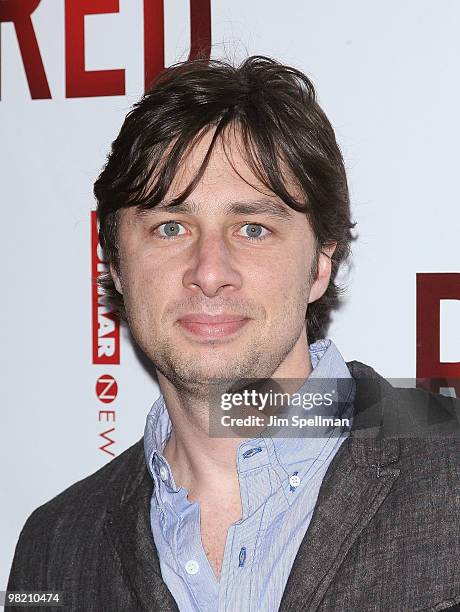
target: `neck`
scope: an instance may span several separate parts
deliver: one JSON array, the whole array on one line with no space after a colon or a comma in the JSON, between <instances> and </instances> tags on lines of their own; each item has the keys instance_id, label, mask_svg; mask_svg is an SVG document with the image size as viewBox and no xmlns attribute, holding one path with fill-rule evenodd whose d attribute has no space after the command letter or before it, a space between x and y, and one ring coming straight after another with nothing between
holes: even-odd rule
<instances>
[{"instance_id":1,"label":"neck","mask_svg":"<svg viewBox=\"0 0 460 612\"><path fill-rule=\"evenodd\" d=\"M158 372L159 385L164 398L172 424L172 432L164 450L164 455L171 467L176 484L185 488L188 492L189 501L201 500L212 497L239 500L240 496L236 464L236 452L244 437L214 438L209 436L209 409L206 398L176 387L165 376ZM274 379L306 379L310 374L312 369L306 334L303 333L292 350L271 375Z\"/></svg>"}]
</instances>

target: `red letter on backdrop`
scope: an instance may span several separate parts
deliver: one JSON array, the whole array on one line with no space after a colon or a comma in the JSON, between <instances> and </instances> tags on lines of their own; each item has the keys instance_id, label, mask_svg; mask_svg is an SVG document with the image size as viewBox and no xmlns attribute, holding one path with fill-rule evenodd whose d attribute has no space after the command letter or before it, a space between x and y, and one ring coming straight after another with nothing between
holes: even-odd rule
<instances>
[{"instance_id":1,"label":"red letter on backdrop","mask_svg":"<svg viewBox=\"0 0 460 612\"><path fill-rule=\"evenodd\" d=\"M417 273L417 373L418 385L438 393L439 387L448 387L456 389L456 395L460 398L460 362L440 362L440 301L448 299L460 300L460 273Z\"/></svg>"},{"instance_id":2,"label":"red letter on backdrop","mask_svg":"<svg viewBox=\"0 0 460 612\"><path fill-rule=\"evenodd\" d=\"M84 15L119 13L119 0L66 0L65 9L66 68L66 98L125 95L125 69L85 71L85 46Z\"/></svg>"},{"instance_id":3,"label":"red letter on backdrop","mask_svg":"<svg viewBox=\"0 0 460 612\"><path fill-rule=\"evenodd\" d=\"M193 59L198 57L209 58L211 50L211 11L210 0L190 0L190 14L191 42L189 59Z\"/></svg>"},{"instance_id":4,"label":"red letter on backdrop","mask_svg":"<svg viewBox=\"0 0 460 612\"><path fill-rule=\"evenodd\" d=\"M49 87L40 52L34 29L31 20L31 15L39 5L41 0L0 0L0 23L5 22L13 22L15 29L27 79L32 99L48 99L52 97Z\"/></svg>"},{"instance_id":5,"label":"red letter on backdrop","mask_svg":"<svg viewBox=\"0 0 460 612\"><path fill-rule=\"evenodd\" d=\"M149 89L150 85L153 80L164 68L164 13L163 0L144 0L144 74L145 92Z\"/></svg>"},{"instance_id":6,"label":"red letter on backdrop","mask_svg":"<svg viewBox=\"0 0 460 612\"><path fill-rule=\"evenodd\" d=\"M153 80L164 68L164 9L163 0L144 0L144 74L145 92L149 89ZM190 0L190 22L191 38L189 60L198 57L209 58L211 49L211 0Z\"/></svg>"},{"instance_id":7,"label":"red letter on backdrop","mask_svg":"<svg viewBox=\"0 0 460 612\"><path fill-rule=\"evenodd\" d=\"M97 284L97 279L108 269L102 260L100 255L101 251L99 242L96 211L91 211L91 256L92 300L92 346L93 364L107 364L118 365L120 362L120 325L118 317L113 310L106 304L102 294L101 288Z\"/></svg>"}]
</instances>

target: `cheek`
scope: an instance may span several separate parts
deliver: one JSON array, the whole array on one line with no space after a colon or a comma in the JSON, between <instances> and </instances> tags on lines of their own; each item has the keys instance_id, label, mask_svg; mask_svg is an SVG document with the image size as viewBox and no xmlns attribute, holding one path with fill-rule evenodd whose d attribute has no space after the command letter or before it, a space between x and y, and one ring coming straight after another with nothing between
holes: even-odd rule
<instances>
[{"instance_id":1,"label":"cheek","mask_svg":"<svg viewBox=\"0 0 460 612\"><path fill-rule=\"evenodd\" d=\"M161 312L164 303L167 302L169 293L172 289L173 283L170 275L164 270L159 269L148 262L133 259L129 266L124 269L124 295L127 312L137 319L151 319L152 313Z\"/></svg>"},{"instance_id":2,"label":"cheek","mask_svg":"<svg viewBox=\"0 0 460 612\"><path fill-rule=\"evenodd\" d=\"M302 245L302 249L288 248L283 252L279 252L274 256L266 257L256 262L253 261L251 266L247 268L246 277L253 287L262 287L264 293L276 296L281 293L284 296L303 294L308 289L309 283L310 271L312 262L305 250L305 246Z\"/></svg>"},{"instance_id":3,"label":"cheek","mask_svg":"<svg viewBox=\"0 0 460 612\"><path fill-rule=\"evenodd\" d=\"M284 327L289 324L295 324L298 318L304 318L308 302L309 290L308 274L309 270L308 265L294 265L296 261L278 261L272 260L269 269L266 265L254 268L246 274L245 292L247 296L259 303L265 308L269 319L276 325L280 325Z\"/></svg>"}]
</instances>

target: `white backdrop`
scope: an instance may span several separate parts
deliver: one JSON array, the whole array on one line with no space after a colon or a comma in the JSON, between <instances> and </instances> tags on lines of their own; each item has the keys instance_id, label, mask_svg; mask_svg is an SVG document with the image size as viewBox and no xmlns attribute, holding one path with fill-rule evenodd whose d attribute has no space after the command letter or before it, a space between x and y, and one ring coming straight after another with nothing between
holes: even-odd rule
<instances>
[{"instance_id":1,"label":"white backdrop","mask_svg":"<svg viewBox=\"0 0 460 612\"><path fill-rule=\"evenodd\" d=\"M129 107L143 93L143 0L120 0L119 12L85 17L85 58L86 70L125 69L126 95L66 98L64 0L41 0L32 19L52 98L32 100L13 24L1 23L0 173L2 280L1 448L0 589L5 587L16 540L23 523L33 509L112 459L101 447L105 442L99 434L112 428L108 449L117 455L141 437L146 414L159 391L137 359L123 330L120 339L120 365L92 363L90 210L94 207L92 184ZM347 163L354 215L361 238L354 246L354 267L350 273L347 305L337 314L330 334L346 359L364 360L385 376L414 377L416 372L416 273L459 273L460 211L458 189L460 153L460 3L456 0L321 0L211 0L212 56L240 59L249 54L267 54L304 70L315 82L320 102L334 126ZM164 0L165 64L188 57L189 50L189 0ZM460 300L442 302L440 351L443 362L460 361ZM117 379L118 395L111 404L102 404L95 392L96 378L107 373ZM101 416L99 410L115 411Z\"/></svg>"}]
</instances>

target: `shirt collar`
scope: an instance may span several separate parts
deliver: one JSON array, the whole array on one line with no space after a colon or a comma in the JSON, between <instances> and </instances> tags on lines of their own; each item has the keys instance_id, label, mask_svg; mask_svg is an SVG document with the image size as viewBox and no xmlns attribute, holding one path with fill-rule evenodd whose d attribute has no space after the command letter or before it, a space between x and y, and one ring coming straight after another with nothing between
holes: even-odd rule
<instances>
[{"instance_id":1,"label":"shirt collar","mask_svg":"<svg viewBox=\"0 0 460 612\"><path fill-rule=\"evenodd\" d=\"M347 436L351 427L353 402L355 393L355 383L342 356L331 339L323 339L316 342L309 347L313 370L297 392L301 396L314 386L313 391L317 393L326 393L334 389L338 401L333 401L329 407L322 406L320 413L323 418L336 417L348 418L350 423L348 430L343 431L341 427L316 427L307 432L292 428L288 431L282 431L280 435L266 435L262 432L263 436L242 442L237 450L237 463L239 472L247 472L270 463L283 484L288 502L292 499L291 476L298 476L300 481L312 476L312 472L319 467L335 448L341 436ZM287 411L291 415L301 413L303 409L296 407ZM262 451L254 452L255 448ZM309 416L308 412L302 416Z\"/></svg>"},{"instance_id":2,"label":"shirt collar","mask_svg":"<svg viewBox=\"0 0 460 612\"><path fill-rule=\"evenodd\" d=\"M281 437L270 435L243 441L237 448L236 460L238 471L241 473L261 467L270 463L288 490L290 489L289 478L295 473L301 475L309 464L325 453L341 433L337 428L327 428L313 437L308 437L298 433L292 437ZM332 402L331 406L322 413L322 417L350 416L355 390L354 381L342 356L331 339L321 339L312 344L309 349L312 366L312 371L299 389L298 394L306 393L311 380L315 380L315 393L321 388L321 381L324 380L324 391L330 391L333 380L337 382L337 394L340 402ZM158 490L162 488L161 483L167 484L170 490L178 492L169 464L163 456L163 452L172 430L172 425L163 396L161 392L147 416L144 434L144 449L147 466Z\"/></svg>"}]
</instances>

